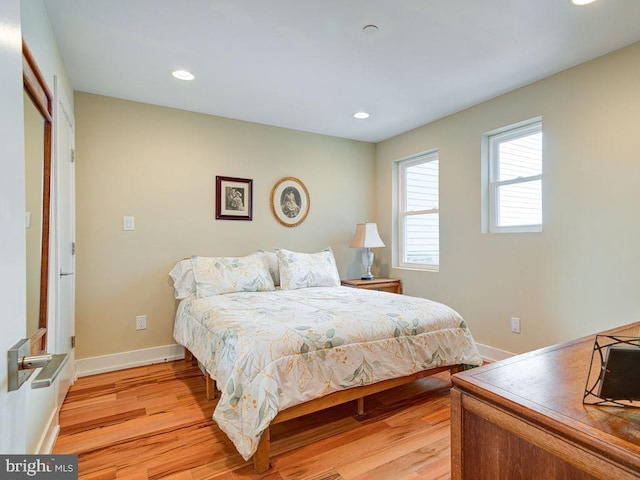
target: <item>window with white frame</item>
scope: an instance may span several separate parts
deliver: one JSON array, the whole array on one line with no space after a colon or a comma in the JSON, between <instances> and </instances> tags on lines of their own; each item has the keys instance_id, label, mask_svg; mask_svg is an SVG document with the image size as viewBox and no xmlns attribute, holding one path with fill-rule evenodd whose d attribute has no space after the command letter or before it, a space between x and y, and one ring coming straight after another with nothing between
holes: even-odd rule
<instances>
[{"instance_id":1,"label":"window with white frame","mask_svg":"<svg viewBox=\"0 0 640 480\"><path fill-rule=\"evenodd\" d=\"M525 122L485 134L483 140L486 150L488 174L483 177L488 178L486 191L487 197L485 204L489 232L538 232L542 230L542 145L543 139L541 118Z\"/></svg>"},{"instance_id":2,"label":"window with white frame","mask_svg":"<svg viewBox=\"0 0 640 480\"><path fill-rule=\"evenodd\" d=\"M411 268L438 271L439 263L439 172L438 151L433 151L409 158L398 162L398 212L397 235L398 242L397 259L398 267Z\"/></svg>"}]
</instances>

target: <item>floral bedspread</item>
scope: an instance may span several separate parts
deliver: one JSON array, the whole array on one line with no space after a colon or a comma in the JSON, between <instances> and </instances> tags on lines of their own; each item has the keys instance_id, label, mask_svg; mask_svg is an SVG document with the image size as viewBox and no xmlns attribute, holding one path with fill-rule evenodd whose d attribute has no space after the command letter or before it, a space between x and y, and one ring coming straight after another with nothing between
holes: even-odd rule
<instances>
[{"instance_id":1,"label":"floral bedspread","mask_svg":"<svg viewBox=\"0 0 640 480\"><path fill-rule=\"evenodd\" d=\"M261 434L278 412L294 405L340 390L402 376L433 367L466 363L480 365L481 359L471 334L462 317L448 306L424 299L389 293L342 287L325 287L275 291L233 293L198 299L193 297L183 300L179 305L174 328L174 339L190 350L216 381L222 395L212 417L233 442L244 459L248 460L256 450Z\"/></svg>"}]
</instances>

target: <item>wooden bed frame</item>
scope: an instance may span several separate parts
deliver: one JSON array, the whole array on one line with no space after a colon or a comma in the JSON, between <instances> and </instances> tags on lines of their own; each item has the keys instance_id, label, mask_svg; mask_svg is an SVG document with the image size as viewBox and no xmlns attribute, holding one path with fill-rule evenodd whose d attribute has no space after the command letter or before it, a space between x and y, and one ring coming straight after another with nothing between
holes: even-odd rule
<instances>
[{"instance_id":1,"label":"wooden bed frame","mask_svg":"<svg viewBox=\"0 0 640 480\"><path fill-rule=\"evenodd\" d=\"M463 369L462 365L452 365L454 366L439 367L414 373L407 376L387 380L368 385L341 390L280 411L271 422L270 426L280 423L357 399L357 411L359 416L364 413L364 397L390 389L422 378L446 371L457 373ZM262 435L257 450L253 456L254 469L258 473L263 473L270 468L269 460L270 456L270 428L266 427ZM209 400L215 399L217 388L214 380L207 372L206 377L206 395ZM194 355L185 347L185 361L194 361Z\"/></svg>"}]
</instances>

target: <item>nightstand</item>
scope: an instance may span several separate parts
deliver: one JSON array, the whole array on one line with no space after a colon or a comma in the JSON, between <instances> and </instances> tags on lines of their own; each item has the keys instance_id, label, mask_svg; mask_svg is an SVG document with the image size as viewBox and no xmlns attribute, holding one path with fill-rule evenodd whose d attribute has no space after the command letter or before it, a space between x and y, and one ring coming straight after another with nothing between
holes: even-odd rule
<instances>
[{"instance_id":1,"label":"nightstand","mask_svg":"<svg viewBox=\"0 0 640 480\"><path fill-rule=\"evenodd\" d=\"M376 278L373 280L351 279L341 280L342 286L361 289L382 291L399 294L402 294L402 282L400 279L388 278Z\"/></svg>"}]
</instances>

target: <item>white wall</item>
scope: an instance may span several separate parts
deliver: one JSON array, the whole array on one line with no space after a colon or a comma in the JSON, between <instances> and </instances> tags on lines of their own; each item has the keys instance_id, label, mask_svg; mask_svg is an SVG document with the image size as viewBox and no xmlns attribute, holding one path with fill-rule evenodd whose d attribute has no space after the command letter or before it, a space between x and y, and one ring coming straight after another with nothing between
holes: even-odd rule
<instances>
[{"instance_id":1,"label":"white wall","mask_svg":"<svg viewBox=\"0 0 640 480\"><path fill-rule=\"evenodd\" d=\"M21 0L21 21L23 38L33 55L52 93L54 92L54 76L57 77L69 101L73 103L73 90L67 75L48 16L47 12L42 0Z\"/></svg>"},{"instance_id":2,"label":"white wall","mask_svg":"<svg viewBox=\"0 0 640 480\"><path fill-rule=\"evenodd\" d=\"M402 277L406 293L447 302L465 316L478 342L518 353L640 319L640 296L637 291L640 280L640 144L637 137L640 124L640 44L636 44L378 144L377 219L383 236L390 239L393 219L393 161L437 147L440 159L441 257L440 273L392 269L390 274ZM544 152L544 232L523 234L481 234L481 135L488 131L538 116L543 118ZM521 318L522 334L509 333L509 317ZM390 265L390 248L377 255L384 264Z\"/></svg>"}]
</instances>

